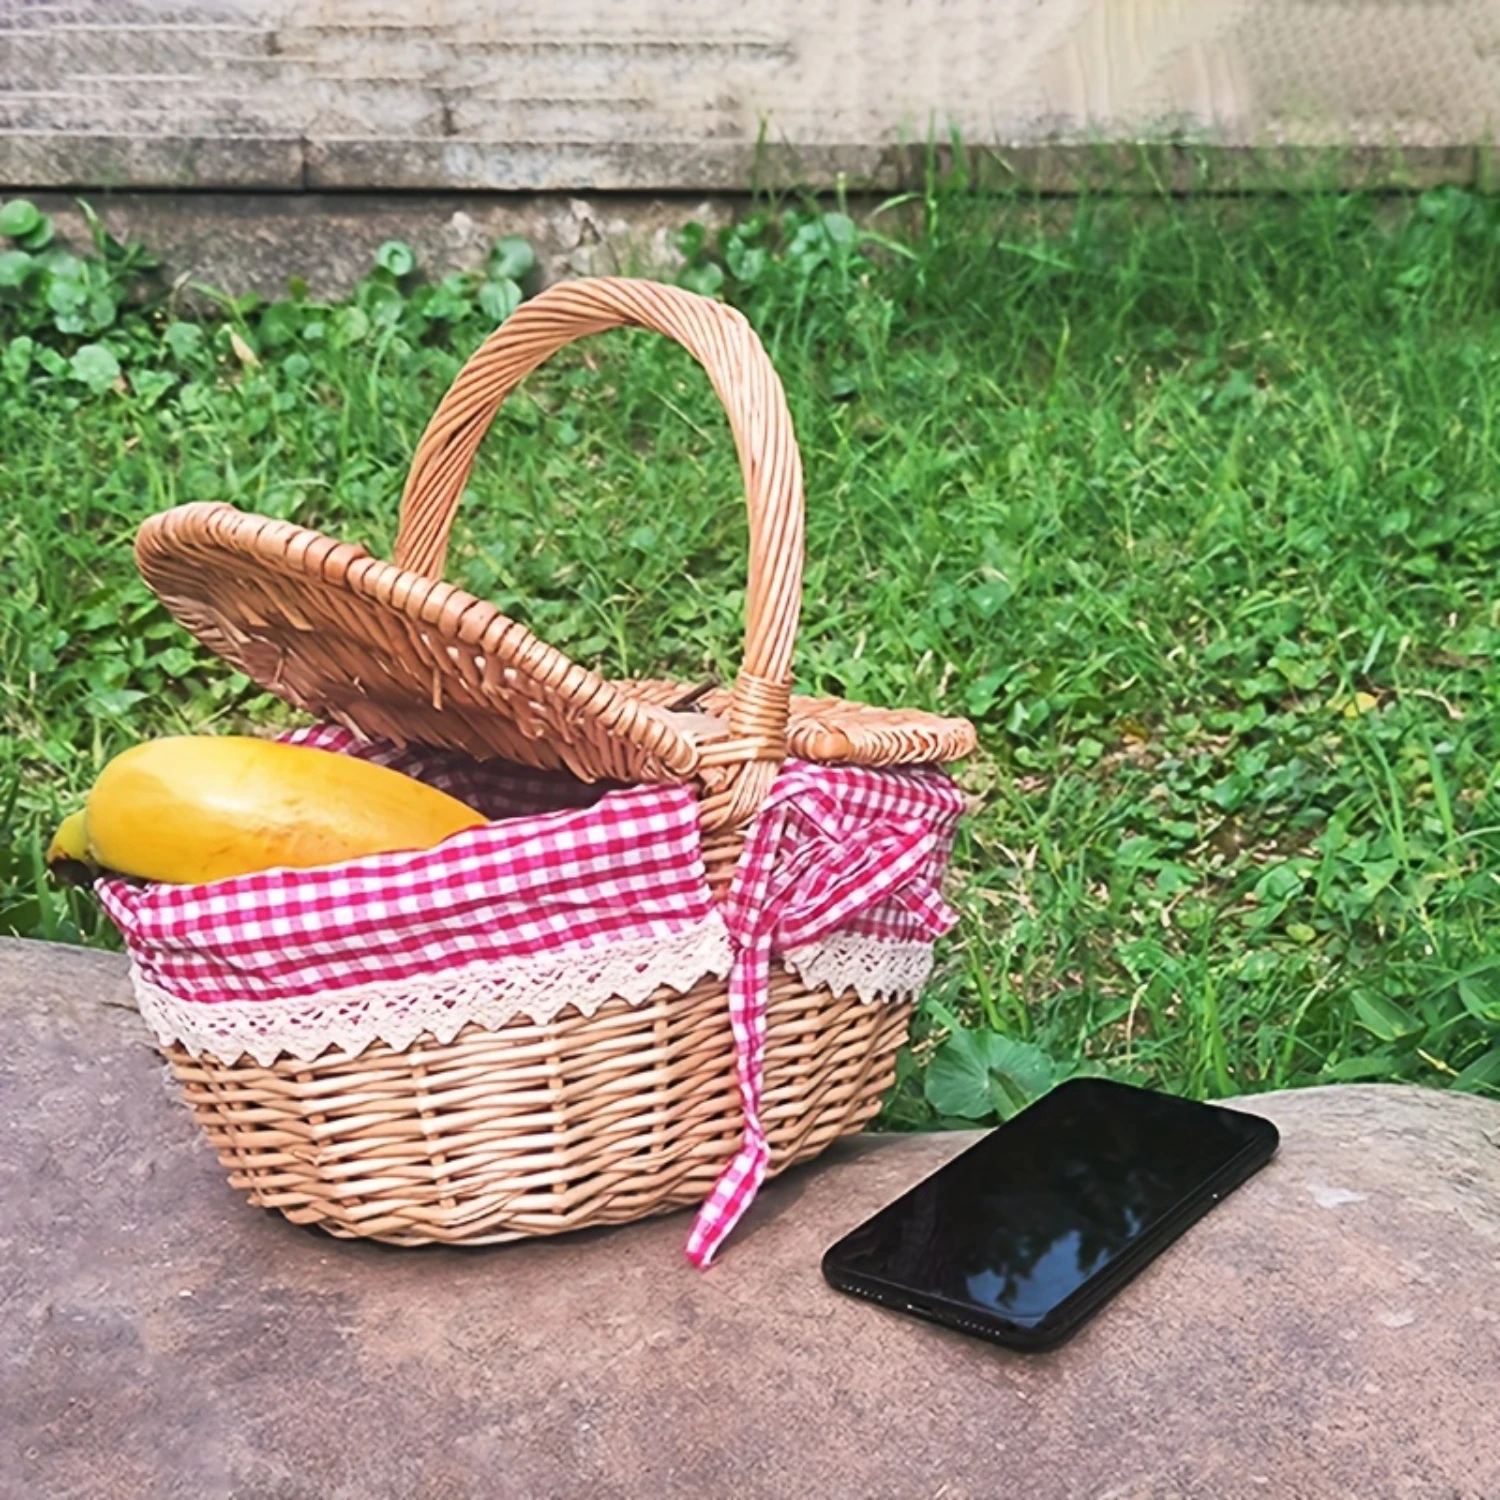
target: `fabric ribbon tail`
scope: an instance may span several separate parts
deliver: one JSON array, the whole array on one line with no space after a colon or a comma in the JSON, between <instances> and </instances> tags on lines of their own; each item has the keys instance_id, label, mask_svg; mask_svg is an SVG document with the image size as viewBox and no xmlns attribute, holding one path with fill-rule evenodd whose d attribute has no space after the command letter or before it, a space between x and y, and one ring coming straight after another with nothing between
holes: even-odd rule
<instances>
[{"instance_id":1,"label":"fabric ribbon tail","mask_svg":"<svg viewBox=\"0 0 1500 1500\"><path fill-rule=\"evenodd\" d=\"M769 1147L759 1114L765 1046L771 941L769 931L755 935L738 953L729 980L730 1017L735 1041L736 1069L744 1121L741 1148L722 1173L695 1218L684 1250L689 1260L700 1269L706 1269L754 1199L768 1171Z\"/></svg>"}]
</instances>

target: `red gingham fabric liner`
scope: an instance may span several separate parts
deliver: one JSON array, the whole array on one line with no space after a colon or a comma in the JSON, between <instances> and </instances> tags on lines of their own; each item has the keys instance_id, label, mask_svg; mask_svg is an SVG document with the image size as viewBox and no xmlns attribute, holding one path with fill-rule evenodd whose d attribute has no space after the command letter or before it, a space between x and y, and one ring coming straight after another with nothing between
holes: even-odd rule
<instances>
[{"instance_id":1,"label":"red gingham fabric liner","mask_svg":"<svg viewBox=\"0 0 1500 1500\"><path fill-rule=\"evenodd\" d=\"M278 870L197 886L146 885L105 877L97 888L143 979L181 1001L275 1003L520 956L586 950L624 940L661 938L713 919L714 904L705 880L695 794L687 787L587 788L569 778L456 756L362 742L344 729L320 726L283 737L296 743L369 758L439 786L500 821L456 835L431 850L379 856L311 870ZM771 958L848 930L884 942L932 942L956 920L938 892L965 798L947 777L931 770L876 771L788 762L753 824L722 915L734 948L729 1000L745 1125L742 1146L706 1200L692 1228L686 1251L695 1264L706 1267L765 1179L768 1151L759 1113Z\"/></svg>"}]
</instances>

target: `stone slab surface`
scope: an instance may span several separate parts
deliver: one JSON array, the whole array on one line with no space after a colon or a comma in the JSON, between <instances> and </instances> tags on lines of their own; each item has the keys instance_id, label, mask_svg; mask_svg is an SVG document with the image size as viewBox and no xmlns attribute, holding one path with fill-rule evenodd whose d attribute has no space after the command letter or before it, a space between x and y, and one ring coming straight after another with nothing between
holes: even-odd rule
<instances>
[{"instance_id":1,"label":"stone slab surface","mask_svg":"<svg viewBox=\"0 0 1500 1500\"><path fill-rule=\"evenodd\" d=\"M324 190L744 190L768 174L831 186L839 175L891 185L899 147L958 130L969 143L1023 148L1052 142L1211 141L1228 146L1473 147L1493 140L1500 125L1500 0L722 0L565 0L509 6L466 0L10 0L0 5L0 181L31 186Z\"/></svg>"},{"instance_id":2,"label":"stone slab surface","mask_svg":"<svg viewBox=\"0 0 1500 1500\"><path fill-rule=\"evenodd\" d=\"M1284 1135L1279 1158L1192 1230L1069 1344L1047 1356L1015 1354L833 1294L818 1277L820 1251L842 1232L961 1148L972 1137L863 1138L769 1188L715 1269L700 1275L680 1257L686 1217L485 1251L406 1251L337 1242L244 1205L226 1186L142 1032L117 958L42 945L0 942L0 1495L34 1500L177 1496L201 1500L478 1500L482 1497L785 1496L1170 1500L1494 1500L1500 1490L1500 1104L1409 1089L1350 1087L1256 1098Z\"/></svg>"}]
</instances>

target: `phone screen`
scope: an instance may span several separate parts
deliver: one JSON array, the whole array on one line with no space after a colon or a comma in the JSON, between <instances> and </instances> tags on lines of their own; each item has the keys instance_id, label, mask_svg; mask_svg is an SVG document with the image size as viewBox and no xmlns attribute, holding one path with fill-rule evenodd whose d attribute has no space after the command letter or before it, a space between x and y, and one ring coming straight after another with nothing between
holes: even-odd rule
<instances>
[{"instance_id":1,"label":"phone screen","mask_svg":"<svg viewBox=\"0 0 1500 1500\"><path fill-rule=\"evenodd\" d=\"M1103 1280L1200 1201L1209 1205L1218 1184L1226 1191L1272 1154L1278 1141L1274 1125L1257 1117L1090 1078L1065 1084L996 1130L854 1231L830 1251L824 1266L837 1286L840 1274L926 1295L1023 1327L1035 1327L1087 1285Z\"/></svg>"}]
</instances>

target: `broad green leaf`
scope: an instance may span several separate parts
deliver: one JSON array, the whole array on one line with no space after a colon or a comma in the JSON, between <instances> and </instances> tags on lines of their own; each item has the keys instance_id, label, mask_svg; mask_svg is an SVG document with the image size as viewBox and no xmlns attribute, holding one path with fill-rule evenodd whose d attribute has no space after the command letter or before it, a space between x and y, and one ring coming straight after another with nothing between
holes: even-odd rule
<instances>
[{"instance_id":1,"label":"broad green leaf","mask_svg":"<svg viewBox=\"0 0 1500 1500\"><path fill-rule=\"evenodd\" d=\"M71 358L70 367L72 376L97 394L101 394L112 387L120 377L121 368L116 356L100 344L88 344L79 348Z\"/></svg>"},{"instance_id":2,"label":"broad green leaf","mask_svg":"<svg viewBox=\"0 0 1500 1500\"><path fill-rule=\"evenodd\" d=\"M408 304L400 289L388 283L371 281L364 284L359 291L359 305L376 327L388 327L398 323Z\"/></svg>"},{"instance_id":3,"label":"broad green leaf","mask_svg":"<svg viewBox=\"0 0 1500 1500\"><path fill-rule=\"evenodd\" d=\"M830 212L822 216L820 223L821 230L832 242L842 250L846 250L853 246L858 236L857 226L849 216L839 212Z\"/></svg>"},{"instance_id":4,"label":"broad green leaf","mask_svg":"<svg viewBox=\"0 0 1500 1500\"><path fill-rule=\"evenodd\" d=\"M177 382L177 377L169 372L157 370L132 371L130 379L131 390L141 405L148 409L155 405L161 398Z\"/></svg>"},{"instance_id":5,"label":"broad green leaf","mask_svg":"<svg viewBox=\"0 0 1500 1500\"><path fill-rule=\"evenodd\" d=\"M523 236L505 236L496 241L489 259L489 273L493 278L508 279L519 283L535 266L535 254L529 242Z\"/></svg>"},{"instance_id":6,"label":"broad green leaf","mask_svg":"<svg viewBox=\"0 0 1500 1500\"><path fill-rule=\"evenodd\" d=\"M1363 872L1365 879L1364 894L1372 898L1388 887L1395 878L1401 868L1400 861L1395 858L1368 859L1363 866Z\"/></svg>"},{"instance_id":7,"label":"broad green leaf","mask_svg":"<svg viewBox=\"0 0 1500 1500\"><path fill-rule=\"evenodd\" d=\"M87 305L90 295L88 287L82 281L60 277L54 274L47 287L46 299L48 307L61 318L74 316Z\"/></svg>"},{"instance_id":8,"label":"broad green leaf","mask_svg":"<svg viewBox=\"0 0 1500 1500\"><path fill-rule=\"evenodd\" d=\"M723 270L715 262L706 261L698 265L691 266L681 272L678 277L679 284L686 289L699 295L711 297L716 295L722 288L725 279Z\"/></svg>"},{"instance_id":9,"label":"broad green leaf","mask_svg":"<svg viewBox=\"0 0 1500 1500\"><path fill-rule=\"evenodd\" d=\"M1350 998L1359 1020L1368 1030L1384 1041L1395 1041L1412 1034L1419 1029L1418 1023L1403 1009L1392 1001L1374 991L1355 991Z\"/></svg>"},{"instance_id":10,"label":"broad green leaf","mask_svg":"<svg viewBox=\"0 0 1500 1500\"><path fill-rule=\"evenodd\" d=\"M388 240L379 246L375 255L375 264L395 277L400 278L412 273L416 266L416 256L411 247L404 242L397 240Z\"/></svg>"},{"instance_id":11,"label":"broad green leaf","mask_svg":"<svg viewBox=\"0 0 1500 1500\"><path fill-rule=\"evenodd\" d=\"M958 1029L940 1046L928 1067L925 1083L926 1099L939 1113L971 1119L1008 1118L1048 1090L1057 1080L1058 1070L1052 1059L1040 1048L996 1033Z\"/></svg>"},{"instance_id":12,"label":"broad green leaf","mask_svg":"<svg viewBox=\"0 0 1500 1500\"><path fill-rule=\"evenodd\" d=\"M705 225L697 221L688 221L677 230L673 237L674 246L687 262L695 262L704 252L708 235Z\"/></svg>"},{"instance_id":13,"label":"broad green leaf","mask_svg":"<svg viewBox=\"0 0 1500 1500\"><path fill-rule=\"evenodd\" d=\"M478 302L487 317L496 323L503 323L518 307L522 299L521 289L515 281L507 278L487 280L479 289Z\"/></svg>"},{"instance_id":14,"label":"broad green leaf","mask_svg":"<svg viewBox=\"0 0 1500 1500\"><path fill-rule=\"evenodd\" d=\"M1472 979L1467 978L1458 980L1457 992L1466 1011L1480 1021L1491 1024L1500 1023L1500 1001L1485 992L1485 988Z\"/></svg>"},{"instance_id":15,"label":"broad green leaf","mask_svg":"<svg viewBox=\"0 0 1500 1500\"><path fill-rule=\"evenodd\" d=\"M174 356L181 360L185 360L201 351L204 341L203 330L199 324L179 321L169 325L163 335L163 340Z\"/></svg>"},{"instance_id":16,"label":"broad green leaf","mask_svg":"<svg viewBox=\"0 0 1500 1500\"><path fill-rule=\"evenodd\" d=\"M1284 901L1302 888L1304 881L1304 873L1292 863L1281 863L1269 867L1256 883L1255 894L1261 901L1269 903Z\"/></svg>"},{"instance_id":17,"label":"broad green leaf","mask_svg":"<svg viewBox=\"0 0 1500 1500\"><path fill-rule=\"evenodd\" d=\"M54 239L55 229L53 221L48 215L42 215L32 228L16 237L17 243L27 250L34 252L44 249Z\"/></svg>"},{"instance_id":18,"label":"broad green leaf","mask_svg":"<svg viewBox=\"0 0 1500 1500\"><path fill-rule=\"evenodd\" d=\"M345 306L333 315L331 341L335 348L346 348L360 343L368 336L370 329L370 319L359 306Z\"/></svg>"},{"instance_id":19,"label":"broad green leaf","mask_svg":"<svg viewBox=\"0 0 1500 1500\"><path fill-rule=\"evenodd\" d=\"M1280 966L1280 961L1274 951L1267 949L1254 949L1246 954L1238 969L1239 977L1250 983L1259 983L1272 976Z\"/></svg>"},{"instance_id":20,"label":"broad green leaf","mask_svg":"<svg viewBox=\"0 0 1500 1500\"><path fill-rule=\"evenodd\" d=\"M731 238L725 249L725 258L730 270L739 281L747 285L753 285L763 277L770 263L770 257L764 248L752 245L746 246L739 239Z\"/></svg>"},{"instance_id":21,"label":"broad green leaf","mask_svg":"<svg viewBox=\"0 0 1500 1500\"><path fill-rule=\"evenodd\" d=\"M980 1033L964 1029L955 1031L937 1050L928 1066L924 1081L924 1091L929 1102L939 1113L977 1120L988 1118L993 1108L990 1092L987 1049Z\"/></svg>"},{"instance_id":22,"label":"broad green leaf","mask_svg":"<svg viewBox=\"0 0 1500 1500\"><path fill-rule=\"evenodd\" d=\"M1004 672L994 672L978 677L968 688L965 695L965 707L972 718L982 718L995 703L998 690L1005 684L1008 674Z\"/></svg>"},{"instance_id":23,"label":"broad green leaf","mask_svg":"<svg viewBox=\"0 0 1500 1500\"><path fill-rule=\"evenodd\" d=\"M8 377L18 381L23 378L29 370L36 347L35 340L27 335L21 335L9 341L0 353L0 366Z\"/></svg>"},{"instance_id":24,"label":"broad green leaf","mask_svg":"<svg viewBox=\"0 0 1500 1500\"><path fill-rule=\"evenodd\" d=\"M114 298L104 291L93 291L90 296L87 306L88 317L98 330L106 329L114 324L118 308Z\"/></svg>"},{"instance_id":25,"label":"broad green leaf","mask_svg":"<svg viewBox=\"0 0 1500 1500\"><path fill-rule=\"evenodd\" d=\"M1050 1089L1057 1080L1057 1067L1046 1052L1036 1046L996 1034L989 1034L987 1053L990 1095L996 1114L1003 1120L1018 1112Z\"/></svg>"},{"instance_id":26,"label":"broad green leaf","mask_svg":"<svg viewBox=\"0 0 1500 1500\"><path fill-rule=\"evenodd\" d=\"M140 690L124 688L103 688L94 690L91 696L93 703L106 714L113 716L123 715L147 697L146 693Z\"/></svg>"},{"instance_id":27,"label":"broad green leaf","mask_svg":"<svg viewBox=\"0 0 1500 1500\"><path fill-rule=\"evenodd\" d=\"M1356 1081L1374 1078L1388 1078L1399 1069L1399 1060L1386 1051L1373 1054L1344 1059L1323 1069L1322 1076L1333 1081L1343 1082Z\"/></svg>"},{"instance_id":28,"label":"broad green leaf","mask_svg":"<svg viewBox=\"0 0 1500 1500\"><path fill-rule=\"evenodd\" d=\"M33 256L23 250L13 250L0 253L0 289L12 289L20 287L26 279L34 264Z\"/></svg>"},{"instance_id":29,"label":"broad green leaf","mask_svg":"<svg viewBox=\"0 0 1500 1500\"><path fill-rule=\"evenodd\" d=\"M30 201L23 199L12 199L0 208L0 235L15 239L34 231L42 221L43 215Z\"/></svg>"},{"instance_id":30,"label":"broad green leaf","mask_svg":"<svg viewBox=\"0 0 1500 1500\"><path fill-rule=\"evenodd\" d=\"M431 293L422 308L426 317L436 320L454 321L466 315L474 304L474 294L470 278L458 273L448 275Z\"/></svg>"},{"instance_id":31,"label":"broad green leaf","mask_svg":"<svg viewBox=\"0 0 1500 1500\"><path fill-rule=\"evenodd\" d=\"M1497 1045L1461 1070L1453 1080L1452 1087L1459 1089L1474 1089L1482 1087L1500 1087L1500 1045Z\"/></svg>"},{"instance_id":32,"label":"broad green leaf","mask_svg":"<svg viewBox=\"0 0 1500 1500\"><path fill-rule=\"evenodd\" d=\"M58 247L41 257L44 267L53 277L66 281L87 281L89 274L87 264L81 259L68 250Z\"/></svg>"}]
</instances>

